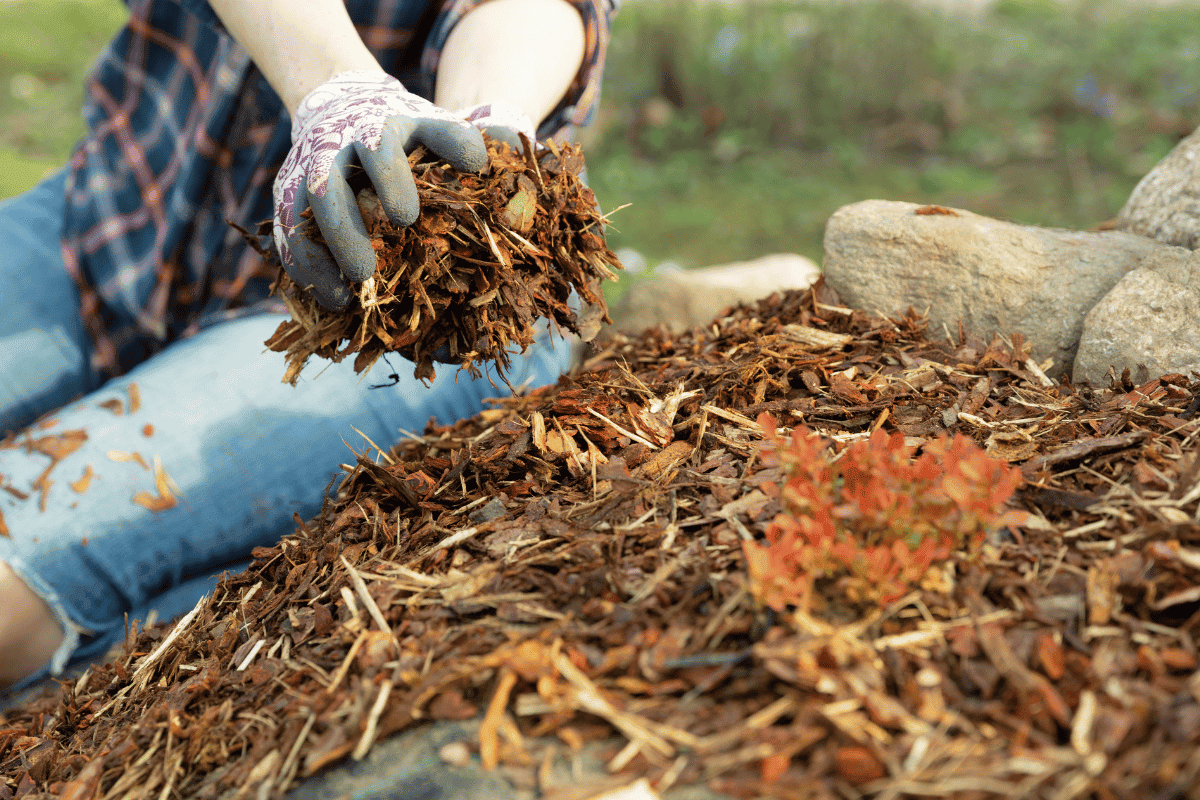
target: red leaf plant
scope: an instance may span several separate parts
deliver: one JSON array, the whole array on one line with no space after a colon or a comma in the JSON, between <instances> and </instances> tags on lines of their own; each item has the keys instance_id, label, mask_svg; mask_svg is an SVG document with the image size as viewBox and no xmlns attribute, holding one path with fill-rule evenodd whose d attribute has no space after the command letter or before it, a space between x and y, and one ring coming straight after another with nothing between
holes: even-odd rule
<instances>
[{"instance_id":1,"label":"red leaf plant","mask_svg":"<svg viewBox=\"0 0 1200 800\"><path fill-rule=\"evenodd\" d=\"M801 426L782 436L774 418L765 413L757 419L765 433L764 464L782 467L783 484L764 483L763 492L778 497L784 510L766 527L764 540L743 543L751 587L757 600L779 612L792 605L807 612L813 606L815 589L835 592L853 604L893 602L922 584L936 564L955 556L970 559L978 555L988 532L1025 522L1025 513L1005 508L1022 481L1020 470L990 456L965 436L941 437L924 443L918 457L903 435L876 430L869 439L856 441L836 456L830 454L829 440Z\"/></svg>"}]
</instances>

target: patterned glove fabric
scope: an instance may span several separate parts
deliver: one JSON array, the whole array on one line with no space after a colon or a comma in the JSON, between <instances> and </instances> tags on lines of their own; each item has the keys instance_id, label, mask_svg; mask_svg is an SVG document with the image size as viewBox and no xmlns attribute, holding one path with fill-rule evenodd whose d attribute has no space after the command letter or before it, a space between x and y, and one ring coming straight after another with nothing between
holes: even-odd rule
<instances>
[{"instance_id":1,"label":"patterned glove fabric","mask_svg":"<svg viewBox=\"0 0 1200 800\"><path fill-rule=\"evenodd\" d=\"M518 106L502 101L481 104L458 110L456 115L468 121L477 128L495 139L506 142L518 150L522 147L519 136L521 132L532 142L536 142L536 129L530 117Z\"/></svg>"},{"instance_id":2,"label":"patterned glove fabric","mask_svg":"<svg viewBox=\"0 0 1200 800\"><path fill-rule=\"evenodd\" d=\"M347 179L356 162L368 175L390 220L399 226L413 223L419 214L417 191L405 154L418 143L426 146L458 170L478 172L487 165L487 153L479 129L457 116L405 90L400 81L381 71L353 71L338 74L308 94L293 115L292 147L274 183L274 236L285 270L299 285L309 286L322 306L337 311L345 309L353 296L348 282L367 280L376 270L376 256ZM303 212L310 206L328 249L299 234Z\"/></svg>"}]
</instances>

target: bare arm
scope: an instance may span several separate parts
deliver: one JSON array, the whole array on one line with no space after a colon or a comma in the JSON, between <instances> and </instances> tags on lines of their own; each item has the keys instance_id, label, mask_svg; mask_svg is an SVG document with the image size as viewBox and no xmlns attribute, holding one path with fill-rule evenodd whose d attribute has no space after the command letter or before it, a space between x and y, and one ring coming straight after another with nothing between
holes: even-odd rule
<instances>
[{"instance_id":1,"label":"bare arm","mask_svg":"<svg viewBox=\"0 0 1200 800\"><path fill-rule=\"evenodd\" d=\"M453 29L443 49L435 95L435 104L450 109L458 109L484 102L507 101L523 109L537 125L550 113L562 98L580 67L584 53L584 26L579 13L564 0L492 0L468 13Z\"/></svg>"},{"instance_id":2,"label":"bare arm","mask_svg":"<svg viewBox=\"0 0 1200 800\"><path fill-rule=\"evenodd\" d=\"M283 101L285 107L291 114L310 91L338 73L353 70L381 70L380 65L362 41L348 15L342 0L306 0L302 3L289 0L209 0L211 6L231 34L247 52Z\"/></svg>"},{"instance_id":3,"label":"bare arm","mask_svg":"<svg viewBox=\"0 0 1200 800\"><path fill-rule=\"evenodd\" d=\"M483 102L502 100L518 105L535 121L542 120L561 99L582 63L585 33L580 15L564 0L493 0L469 12L452 31L442 52L435 102L444 108L457 109ZM210 0L210 4L234 38L245 48L291 113L310 91L338 73L351 70L377 70L382 69L358 36L341 0L253 0Z\"/></svg>"}]
</instances>

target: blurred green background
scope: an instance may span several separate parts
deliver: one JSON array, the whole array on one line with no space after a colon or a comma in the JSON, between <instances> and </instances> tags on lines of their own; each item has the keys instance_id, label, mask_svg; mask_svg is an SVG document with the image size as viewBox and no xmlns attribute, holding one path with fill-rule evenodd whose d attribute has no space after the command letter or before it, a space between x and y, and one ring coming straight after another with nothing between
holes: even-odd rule
<instances>
[{"instance_id":1,"label":"blurred green background","mask_svg":"<svg viewBox=\"0 0 1200 800\"><path fill-rule=\"evenodd\" d=\"M614 215L610 244L640 252L651 269L666 261L690 268L791 250L820 260L824 222L840 205L872 197L956 205L996 217L1044 225L1087 228L1114 216L1139 178L1200 122L1200 9L1189 5L1146 6L1142 1L999 0L979 15L948 15L923 6L880 0L736 3L634 0L624 6L614 28L603 105L595 125L585 133L592 183L605 209L632 204ZM123 20L124 7L116 0L0 0L0 198L22 191L61 164L81 131L78 114L83 78L93 57Z\"/></svg>"}]
</instances>

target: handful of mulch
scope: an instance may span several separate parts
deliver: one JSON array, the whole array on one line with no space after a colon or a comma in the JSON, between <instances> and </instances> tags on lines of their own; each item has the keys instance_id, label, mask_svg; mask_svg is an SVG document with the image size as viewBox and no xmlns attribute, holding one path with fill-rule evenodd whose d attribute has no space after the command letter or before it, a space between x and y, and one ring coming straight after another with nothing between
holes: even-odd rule
<instances>
[{"instance_id":1,"label":"handful of mulch","mask_svg":"<svg viewBox=\"0 0 1200 800\"><path fill-rule=\"evenodd\" d=\"M417 379L433 379L435 361L457 364L477 377L482 362L494 361L502 378L509 366L514 345L523 351L533 343L543 318L590 341L609 320L600 280L615 280L620 263L604 242L604 219L592 192L579 178L585 164L579 146L549 142L538 153L527 140L522 152L488 138L490 166L481 174L459 172L421 147L408 156L421 204L420 218L410 227L397 227L388 220L369 185L358 192L359 207L379 257L376 274L356 287L357 299L343 312L331 312L282 271L275 289L290 309L292 320L282 323L265 345L288 356L284 380L294 385L306 362L313 354L336 362L355 353L354 370L360 374L386 353L395 352L414 362ZM310 217L305 233L322 242L318 227ZM573 290L579 295L578 312L569 301Z\"/></svg>"}]
</instances>

